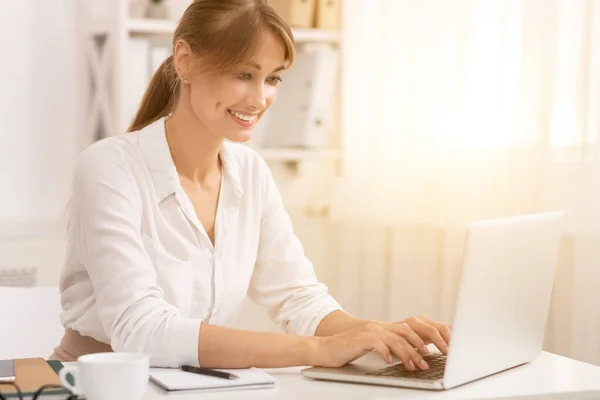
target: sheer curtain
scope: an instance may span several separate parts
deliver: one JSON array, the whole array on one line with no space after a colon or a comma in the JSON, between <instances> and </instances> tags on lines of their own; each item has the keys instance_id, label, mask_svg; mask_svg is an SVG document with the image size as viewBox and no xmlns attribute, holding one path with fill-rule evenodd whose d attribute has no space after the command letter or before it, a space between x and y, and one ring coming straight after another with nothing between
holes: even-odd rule
<instances>
[{"instance_id":1,"label":"sheer curtain","mask_svg":"<svg viewBox=\"0 0 600 400\"><path fill-rule=\"evenodd\" d=\"M438 281L432 286L410 279L421 275L400 262L394 267L407 272L402 276L392 270L385 276L396 277L394 306L397 315L422 311L423 296L433 296L435 306L428 312L443 320L451 317L455 300L464 235L472 220L560 209L567 213L567 225L562 245L545 346L548 350L600 364L600 224L600 156L597 138L600 127L600 0L348 0L344 5L343 116L344 157L342 178L336 187L332 210L334 220L396 226L411 244L406 261L418 268L429 268L428 280ZM421 240L429 235L443 240ZM338 285L343 286L344 273Z\"/></svg>"}]
</instances>

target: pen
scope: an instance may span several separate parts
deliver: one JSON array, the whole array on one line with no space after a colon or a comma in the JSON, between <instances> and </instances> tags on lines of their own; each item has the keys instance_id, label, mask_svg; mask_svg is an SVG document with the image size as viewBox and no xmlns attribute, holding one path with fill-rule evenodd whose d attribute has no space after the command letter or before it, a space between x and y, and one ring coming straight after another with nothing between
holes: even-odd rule
<instances>
[{"instance_id":1,"label":"pen","mask_svg":"<svg viewBox=\"0 0 600 400\"><path fill-rule=\"evenodd\" d=\"M184 371L198 374L217 377L227 379L239 379L239 376L231 373L210 369L198 367L187 365L183 365L179 368Z\"/></svg>"}]
</instances>

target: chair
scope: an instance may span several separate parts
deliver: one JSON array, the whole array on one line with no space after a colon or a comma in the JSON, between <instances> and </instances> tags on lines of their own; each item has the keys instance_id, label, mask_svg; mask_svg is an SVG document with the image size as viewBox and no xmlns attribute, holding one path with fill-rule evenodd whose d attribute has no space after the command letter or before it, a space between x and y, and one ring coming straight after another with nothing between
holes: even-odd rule
<instances>
[{"instance_id":1,"label":"chair","mask_svg":"<svg viewBox=\"0 0 600 400\"><path fill-rule=\"evenodd\" d=\"M59 343L64 331L60 321L61 309L59 291L57 287L0 287L0 359L27 358L41 357L48 358Z\"/></svg>"}]
</instances>

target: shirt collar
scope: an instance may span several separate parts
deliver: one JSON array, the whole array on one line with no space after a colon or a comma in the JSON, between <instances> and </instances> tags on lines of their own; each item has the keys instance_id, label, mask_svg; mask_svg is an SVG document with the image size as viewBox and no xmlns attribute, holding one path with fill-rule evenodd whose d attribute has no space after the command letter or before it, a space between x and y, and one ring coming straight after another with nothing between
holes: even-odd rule
<instances>
[{"instance_id":1,"label":"shirt collar","mask_svg":"<svg viewBox=\"0 0 600 400\"><path fill-rule=\"evenodd\" d=\"M157 198L157 202L161 202L170 195L175 193L180 184L176 168L172 159L166 136L164 124L165 119L161 118L144 128L139 133L139 139L140 149L151 175L155 189ZM224 175L231 180L233 190L239 198L243 193L243 188L241 182L239 171L239 162L236 158L227 142L224 142L219 153L223 167Z\"/></svg>"},{"instance_id":2,"label":"shirt collar","mask_svg":"<svg viewBox=\"0 0 600 400\"><path fill-rule=\"evenodd\" d=\"M240 160L236 158L234 152L232 151L231 144L226 141L224 141L222 146L220 150L220 157L225 173L231 180L233 189L237 196L241 197L243 193L243 187L241 182L240 169Z\"/></svg>"}]
</instances>

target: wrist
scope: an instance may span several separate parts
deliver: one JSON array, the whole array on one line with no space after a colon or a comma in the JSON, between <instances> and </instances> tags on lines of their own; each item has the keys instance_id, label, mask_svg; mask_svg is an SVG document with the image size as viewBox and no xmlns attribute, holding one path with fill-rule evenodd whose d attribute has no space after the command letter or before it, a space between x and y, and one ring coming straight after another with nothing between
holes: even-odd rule
<instances>
[{"instance_id":1,"label":"wrist","mask_svg":"<svg viewBox=\"0 0 600 400\"><path fill-rule=\"evenodd\" d=\"M299 336L299 345L295 348L297 348L297 355L298 364L305 366L315 366L319 365L320 361L321 351L321 343L322 338L310 336Z\"/></svg>"},{"instance_id":2,"label":"wrist","mask_svg":"<svg viewBox=\"0 0 600 400\"><path fill-rule=\"evenodd\" d=\"M381 323L382 322L376 320L366 319L354 317L349 317L352 319L349 319L346 327L345 331L363 328L368 325L375 324L380 325Z\"/></svg>"}]
</instances>

